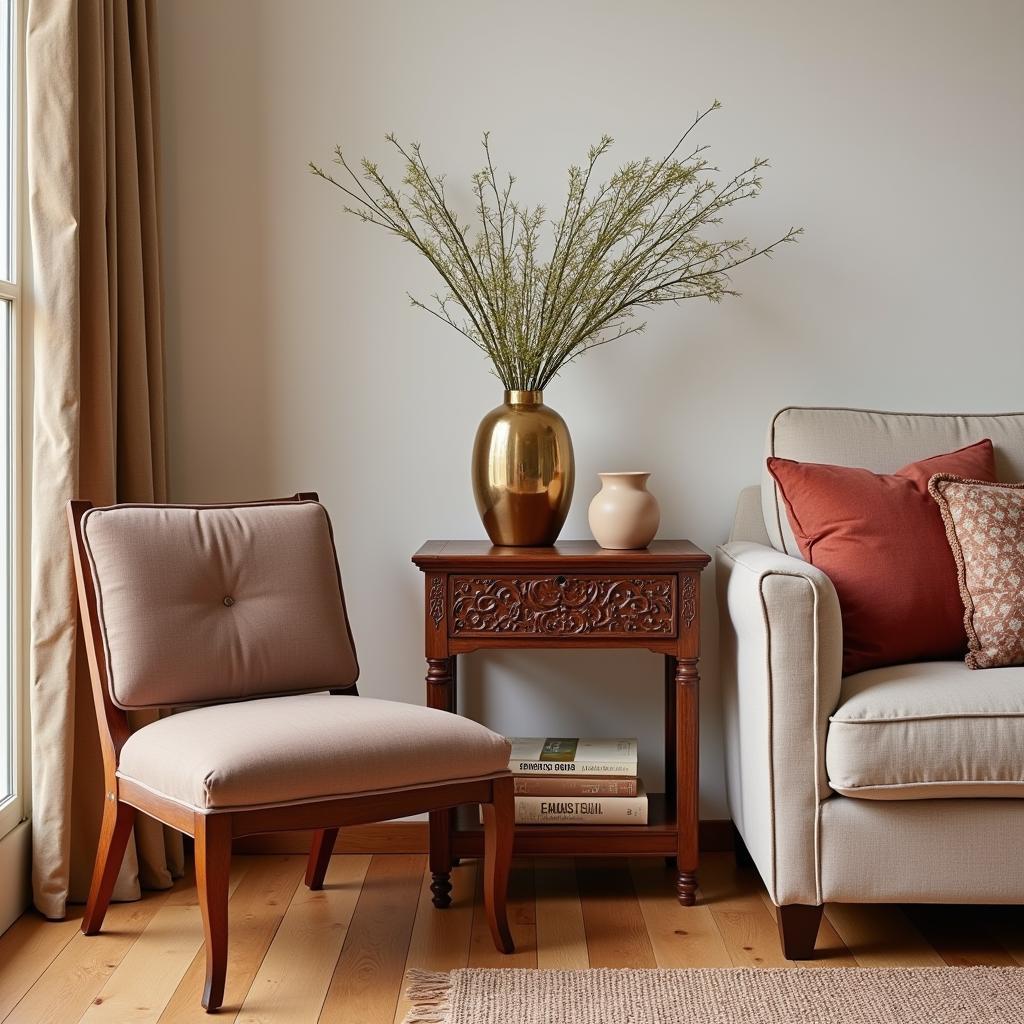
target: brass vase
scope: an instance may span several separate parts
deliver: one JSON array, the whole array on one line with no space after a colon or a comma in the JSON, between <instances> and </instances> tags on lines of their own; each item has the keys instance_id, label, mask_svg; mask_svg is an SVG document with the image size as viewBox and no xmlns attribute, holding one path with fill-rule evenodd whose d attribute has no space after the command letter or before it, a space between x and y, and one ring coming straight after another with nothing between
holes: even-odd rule
<instances>
[{"instance_id":1,"label":"brass vase","mask_svg":"<svg viewBox=\"0 0 1024 1024\"><path fill-rule=\"evenodd\" d=\"M503 404L490 411L483 419L477 431L473 454L473 486L477 507L487 533L493 544L501 546L549 546L555 542L564 523L571 503L574 483L574 462L571 438L562 416L543 404L543 391L505 391Z\"/></svg>"}]
</instances>

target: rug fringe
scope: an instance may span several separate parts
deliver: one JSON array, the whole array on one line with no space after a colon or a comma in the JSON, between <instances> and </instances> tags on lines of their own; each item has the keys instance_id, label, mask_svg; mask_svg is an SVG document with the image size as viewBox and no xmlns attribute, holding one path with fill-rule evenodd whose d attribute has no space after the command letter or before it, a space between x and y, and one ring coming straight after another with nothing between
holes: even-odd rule
<instances>
[{"instance_id":1,"label":"rug fringe","mask_svg":"<svg viewBox=\"0 0 1024 1024\"><path fill-rule=\"evenodd\" d=\"M450 1019L451 1006L450 1002L451 980L449 973L435 972L418 969L410 969L406 975L407 982L406 995L413 1005L404 1020L404 1024L446 1024Z\"/></svg>"}]
</instances>

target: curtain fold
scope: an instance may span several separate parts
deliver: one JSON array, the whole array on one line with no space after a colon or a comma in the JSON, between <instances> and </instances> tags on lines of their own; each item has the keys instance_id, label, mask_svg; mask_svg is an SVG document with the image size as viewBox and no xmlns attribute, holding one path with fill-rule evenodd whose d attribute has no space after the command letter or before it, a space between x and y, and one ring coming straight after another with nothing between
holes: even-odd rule
<instances>
[{"instance_id":1,"label":"curtain fold","mask_svg":"<svg viewBox=\"0 0 1024 1024\"><path fill-rule=\"evenodd\" d=\"M166 500L162 293L160 263L158 99L153 0L29 0L27 16L26 65L29 204L33 289L33 442L30 690L33 778L33 884L36 907L49 918L63 917L67 901L84 901L90 877L104 795L102 769L88 672L77 628L76 598L64 504L73 497L101 503ZM182 870L181 838L153 820L140 818L115 890L115 899L137 899L140 885L164 889ZM132 720L135 728L153 719L140 714Z\"/></svg>"}]
</instances>

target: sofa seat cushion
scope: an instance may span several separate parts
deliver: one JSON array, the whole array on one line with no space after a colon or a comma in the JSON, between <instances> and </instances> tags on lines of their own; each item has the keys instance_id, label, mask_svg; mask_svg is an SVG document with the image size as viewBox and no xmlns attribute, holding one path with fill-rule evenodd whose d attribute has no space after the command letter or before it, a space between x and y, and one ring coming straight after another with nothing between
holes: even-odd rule
<instances>
[{"instance_id":1,"label":"sofa seat cushion","mask_svg":"<svg viewBox=\"0 0 1024 1024\"><path fill-rule=\"evenodd\" d=\"M886 800L900 800L960 797L1024 797L1024 667L999 668L974 674L961 662L925 662L870 670L844 678L839 706L831 717L826 744L826 765L831 789L846 796Z\"/></svg>"},{"instance_id":2,"label":"sofa seat cushion","mask_svg":"<svg viewBox=\"0 0 1024 1024\"><path fill-rule=\"evenodd\" d=\"M446 712L402 703L361 697L317 693L211 706L177 713L159 720L133 733L122 748L118 774L177 802L202 811L291 803L497 775L507 770L511 747L507 740L478 723Z\"/></svg>"}]
</instances>

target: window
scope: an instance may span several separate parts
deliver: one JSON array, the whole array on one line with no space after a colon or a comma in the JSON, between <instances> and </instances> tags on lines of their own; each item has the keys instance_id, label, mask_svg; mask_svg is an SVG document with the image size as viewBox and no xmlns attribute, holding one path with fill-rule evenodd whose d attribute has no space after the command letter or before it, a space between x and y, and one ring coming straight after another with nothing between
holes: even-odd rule
<instances>
[{"instance_id":1,"label":"window","mask_svg":"<svg viewBox=\"0 0 1024 1024\"><path fill-rule=\"evenodd\" d=\"M19 288L16 189L18 144L16 108L19 91L15 85L19 61L14 43L17 12L15 0L0 0L0 838L11 830L24 816L23 783L23 695L15 660L16 614L15 590L17 558L14 525L19 461L17 455L19 434L17 416L19 408L16 366L20 292Z\"/></svg>"}]
</instances>

